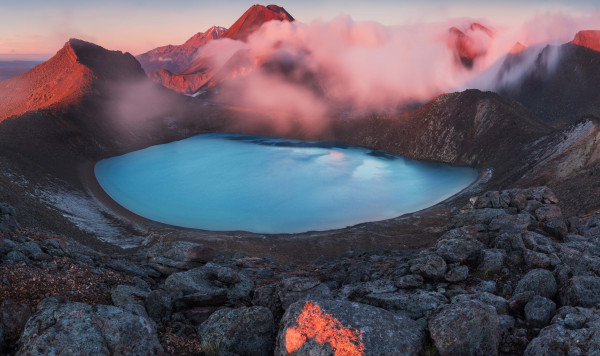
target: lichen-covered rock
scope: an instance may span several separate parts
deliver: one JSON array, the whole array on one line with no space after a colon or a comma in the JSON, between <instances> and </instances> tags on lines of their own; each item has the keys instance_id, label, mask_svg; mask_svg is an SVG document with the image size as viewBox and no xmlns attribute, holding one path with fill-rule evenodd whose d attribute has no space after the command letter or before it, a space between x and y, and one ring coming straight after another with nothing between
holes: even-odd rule
<instances>
[{"instance_id":1,"label":"lichen-covered rock","mask_svg":"<svg viewBox=\"0 0 600 356\"><path fill-rule=\"evenodd\" d=\"M174 305L176 309L187 307L210 305L218 305L223 304L228 301L234 303L240 303L248 300L254 284L246 275L230 268L209 263L201 267L182 272L172 273L165 281L165 289L168 290L173 297Z\"/></svg>"},{"instance_id":2,"label":"lichen-covered rock","mask_svg":"<svg viewBox=\"0 0 600 356\"><path fill-rule=\"evenodd\" d=\"M145 318L137 316L116 307L103 305L92 306L87 304L66 302L53 298L47 298L38 305L37 311L28 321L19 342L20 346L17 355L50 355L54 354L69 355L159 355L163 352L153 325Z\"/></svg>"},{"instance_id":3,"label":"lichen-covered rock","mask_svg":"<svg viewBox=\"0 0 600 356\"><path fill-rule=\"evenodd\" d=\"M562 287L560 293L560 300L563 305L567 305L587 307L597 307L600 303L600 278L591 276L575 276L570 279L566 286Z\"/></svg>"},{"instance_id":4,"label":"lichen-covered rock","mask_svg":"<svg viewBox=\"0 0 600 356\"><path fill-rule=\"evenodd\" d=\"M449 355L479 355L484 356L497 355L500 335L499 320L496 310L492 307L476 300L470 300L446 305L435 312L429 319L429 328L431 336L438 351L442 356Z\"/></svg>"},{"instance_id":5,"label":"lichen-covered rock","mask_svg":"<svg viewBox=\"0 0 600 356\"><path fill-rule=\"evenodd\" d=\"M488 292L480 292L482 293L468 294L462 294L455 296L451 299L451 303L456 303L464 301L473 300L478 300L482 302L495 308L498 314L506 314L508 309L508 303L506 299Z\"/></svg>"},{"instance_id":6,"label":"lichen-covered rock","mask_svg":"<svg viewBox=\"0 0 600 356\"><path fill-rule=\"evenodd\" d=\"M538 295L548 298L553 298L557 291L557 284L553 273L544 269L535 269L528 272L518 283L514 293L517 294L528 291L532 291Z\"/></svg>"},{"instance_id":7,"label":"lichen-covered rock","mask_svg":"<svg viewBox=\"0 0 600 356\"><path fill-rule=\"evenodd\" d=\"M444 259L438 255L433 254L413 259L409 261L411 273L420 275L426 278L433 279L442 279L445 274L447 269L447 265Z\"/></svg>"},{"instance_id":8,"label":"lichen-covered rock","mask_svg":"<svg viewBox=\"0 0 600 356\"><path fill-rule=\"evenodd\" d=\"M463 263L469 260L476 259L479 255L480 251L486 247L479 241L471 239L460 239L456 238L454 239L447 239L439 240L436 245L436 253L444 259L448 263Z\"/></svg>"},{"instance_id":9,"label":"lichen-covered rock","mask_svg":"<svg viewBox=\"0 0 600 356\"><path fill-rule=\"evenodd\" d=\"M448 299L440 293L421 290L408 291L401 290L390 293L373 293L355 298L356 301L404 314L409 317L415 319L430 315L433 310L444 304L448 303Z\"/></svg>"},{"instance_id":10,"label":"lichen-covered rock","mask_svg":"<svg viewBox=\"0 0 600 356\"><path fill-rule=\"evenodd\" d=\"M530 342L524 353L525 356L552 355L597 355L600 351L600 317L598 309L594 309L576 308L568 306L559 309L551 324L540 331L539 335Z\"/></svg>"},{"instance_id":11,"label":"lichen-covered rock","mask_svg":"<svg viewBox=\"0 0 600 356\"><path fill-rule=\"evenodd\" d=\"M408 274L397 279L395 282L396 287L400 288L405 289L417 288L422 286L424 282L424 280L422 276L417 274Z\"/></svg>"},{"instance_id":12,"label":"lichen-covered rock","mask_svg":"<svg viewBox=\"0 0 600 356\"><path fill-rule=\"evenodd\" d=\"M469 274L469 270L467 266L461 265L457 266L456 266L449 269L445 276L445 280L448 282L453 283L463 281L467 279Z\"/></svg>"},{"instance_id":13,"label":"lichen-covered rock","mask_svg":"<svg viewBox=\"0 0 600 356\"><path fill-rule=\"evenodd\" d=\"M288 308L294 302L310 299L326 299L331 298L331 291L326 285L315 279L298 277L292 277L282 280L278 286L277 292L279 296L281 304L284 310Z\"/></svg>"},{"instance_id":14,"label":"lichen-covered rock","mask_svg":"<svg viewBox=\"0 0 600 356\"><path fill-rule=\"evenodd\" d=\"M198 332L201 342L203 350L217 351L221 354L231 353L240 355L257 356L267 355L271 354L272 348L272 342L274 335L274 323L272 313L268 308L259 306L243 307L235 309L227 308L215 311L199 328Z\"/></svg>"},{"instance_id":15,"label":"lichen-covered rock","mask_svg":"<svg viewBox=\"0 0 600 356\"><path fill-rule=\"evenodd\" d=\"M490 223L488 228L492 231L506 231L523 230L527 230L537 226L537 223L531 214L527 213L520 213L516 215L502 215L495 217Z\"/></svg>"},{"instance_id":16,"label":"lichen-covered rock","mask_svg":"<svg viewBox=\"0 0 600 356\"><path fill-rule=\"evenodd\" d=\"M155 244L147 251L148 264L165 275L181 270L185 270L199 267L203 264L212 261L215 255L215 251L213 249L198 243L178 241L172 242L164 242Z\"/></svg>"},{"instance_id":17,"label":"lichen-covered rock","mask_svg":"<svg viewBox=\"0 0 600 356\"><path fill-rule=\"evenodd\" d=\"M487 273L497 273L501 271L505 266L506 253L504 250L496 249L486 249L481 252L479 260L479 264L477 268L480 272Z\"/></svg>"},{"instance_id":18,"label":"lichen-covered rock","mask_svg":"<svg viewBox=\"0 0 600 356\"><path fill-rule=\"evenodd\" d=\"M534 327L541 328L549 324L556 311L556 305L553 301L538 295L532 298L526 305L524 309L524 312L526 320L530 325Z\"/></svg>"},{"instance_id":19,"label":"lichen-covered rock","mask_svg":"<svg viewBox=\"0 0 600 356\"><path fill-rule=\"evenodd\" d=\"M481 209L471 210L457 215L452 218L453 226L458 227L473 225L488 225L495 218L501 216L507 215L504 209L498 209L487 208Z\"/></svg>"},{"instance_id":20,"label":"lichen-covered rock","mask_svg":"<svg viewBox=\"0 0 600 356\"><path fill-rule=\"evenodd\" d=\"M338 355L418 355L423 352L424 332L422 326L409 318L372 306L345 301L329 300L310 300L292 304L286 312L280 323L281 327L277 338L275 354L279 356Z\"/></svg>"}]
</instances>

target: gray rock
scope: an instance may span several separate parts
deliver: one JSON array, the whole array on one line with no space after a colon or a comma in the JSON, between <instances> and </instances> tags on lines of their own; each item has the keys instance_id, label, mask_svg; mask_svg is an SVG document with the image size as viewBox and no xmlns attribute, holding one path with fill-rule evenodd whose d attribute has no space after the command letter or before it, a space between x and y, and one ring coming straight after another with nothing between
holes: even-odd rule
<instances>
[{"instance_id":1,"label":"gray rock","mask_svg":"<svg viewBox=\"0 0 600 356\"><path fill-rule=\"evenodd\" d=\"M111 297L114 305L119 307L123 307L128 304L138 304L143 306L145 304L145 300L148 296L149 292L141 289L137 287L128 285L119 285L111 289Z\"/></svg>"},{"instance_id":2,"label":"gray rock","mask_svg":"<svg viewBox=\"0 0 600 356\"><path fill-rule=\"evenodd\" d=\"M16 248L17 245L11 240L2 238L0 238L0 257L1 257Z\"/></svg>"},{"instance_id":3,"label":"gray rock","mask_svg":"<svg viewBox=\"0 0 600 356\"><path fill-rule=\"evenodd\" d=\"M522 234L522 239L524 244L526 248L534 251L543 253L548 254L553 253L557 251L557 244L547 237L538 233L530 231L527 231Z\"/></svg>"},{"instance_id":4,"label":"gray rock","mask_svg":"<svg viewBox=\"0 0 600 356\"><path fill-rule=\"evenodd\" d=\"M484 249L480 255L478 269L480 272L487 273L497 273L501 271L505 266L505 257L506 253L500 249Z\"/></svg>"},{"instance_id":5,"label":"gray rock","mask_svg":"<svg viewBox=\"0 0 600 356\"><path fill-rule=\"evenodd\" d=\"M468 294L462 294L455 296L451 299L451 303L455 303L467 301L472 300L478 300L486 304L491 306L495 309L498 314L506 314L508 310L508 304L507 300L501 297L488 292L480 292L482 293Z\"/></svg>"},{"instance_id":6,"label":"gray rock","mask_svg":"<svg viewBox=\"0 0 600 356\"><path fill-rule=\"evenodd\" d=\"M502 231L527 230L536 226L537 224L534 219L532 215L528 213L520 213L516 215L502 215L495 217L490 223L488 228L492 231Z\"/></svg>"},{"instance_id":7,"label":"gray rock","mask_svg":"<svg viewBox=\"0 0 600 356\"><path fill-rule=\"evenodd\" d=\"M445 276L445 280L451 283L453 283L463 281L467 279L469 274L469 270L468 267L463 265L458 265L460 266L456 266L449 269Z\"/></svg>"},{"instance_id":8,"label":"gray rock","mask_svg":"<svg viewBox=\"0 0 600 356\"><path fill-rule=\"evenodd\" d=\"M557 284L553 274L549 271L544 269L535 269L528 272L518 283L514 292L516 294L522 293L528 291L532 291L538 295L548 298L553 298L557 291Z\"/></svg>"},{"instance_id":9,"label":"gray rock","mask_svg":"<svg viewBox=\"0 0 600 356\"><path fill-rule=\"evenodd\" d=\"M591 276L575 276L570 279L567 285L563 286L559 294L561 303L564 305L568 305L588 307L596 307L600 302L600 278Z\"/></svg>"},{"instance_id":10,"label":"gray rock","mask_svg":"<svg viewBox=\"0 0 600 356\"><path fill-rule=\"evenodd\" d=\"M158 323L159 323L165 319L169 316L172 310L172 303L171 296L166 292L162 290L153 290L148 293L145 299L144 303L148 316L153 320Z\"/></svg>"},{"instance_id":11,"label":"gray rock","mask_svg":"<svg viewBox=\"0 0 600 356\"><path fill-rule=\"evenodd\" d=\"M300 301L311 299L327 299L331 298L331 291L326 285L315 279L298 277L291 277L281 281L278 287L277 292L279 296L282 308L285 310L293 303Z\"/></svg>"},{"instance_id":12,"label":"gray rock","mask_svg":"<svg viewBox=\"0 0 600 356\"><path fill-rule=\"evenodd\" d=\"M11 206L5 203L0 203L0 233L4 234L8 234L15 229L19 228L19 225L16 219L16 214L15 209Z\"/></svg>"},{"instance_id":13,"label":"gray rock","mask_svg":"<svg viewBox=\"0 0 600 356\"><path fill-rule=\"evenodd\" d=\"M154 327L147 319L132 314L114 306L99 305L95 306L79 303L64 302L54 298L48 298L39 303L37 312L28 321L19 342L20 347L16 355L50 355L54 354L67 355L158 355L164 353Z\"/></svg>"},{"instance_id":14,"label":"gray rock","mask_svg":"<svg viewBox=\"0 0 600 356\"><path fill-rule=\"evenodd\" d=\"M264 306L270 309L275 319L279 320L282 315L284 311L282 307L280 299L277 293L277 284L267 284L259 287L255 289L253 295L252 304L256 306Z\"/></svg>"},{"instance_id":15,"label":"gray rock","mask_svg":"<svg viewBox=\"0 0 600 356\"><path fill-rule=\"evenodd\" d=\"M440 355L480 355L485 356L498 354L498 347L500 339L499 318L494 308L479 301L471 300L446 305L435 312L429 319L429 328L432 339Z\"/></svg>"},{"instance_id":16,"label":"gray rock","mask_svg":"<svg viewBox=\"0 0 600 356\"><path fill-rule=\"evenodd\" d=\"M165 289L168 290L173 297L176 309L199 306L214 305L221 305L228 301L236 304L249 301L249 296L253 288L254 283L244 274L236 271L230 268L209 263L201 267L182 272L172 273L165 281Z\"/></svg>"},{"instance_id":17,"label":"gray rock","mask_svg":"<svg viewBox=\"0 0 600 356\"><path fill-rule=\"evenodd\" d=\"M430 292L422 290L408 291L401 290L391 293L370 294L354 298L353 300L366 304L401 313L411 318L416 319L430 315L433 310L444 304L448 303L448 299L443 294L436 292Z\"/></svg>"},{"instance_id":18,"label":"gray rock","mask_svg":"<svg viewBox=\"0 0 600 356\"><path fill-rule=\"evenodd\" d=\"M437 255L428 255L422 257L416 258L409 261L411 273L420 275L426 278L433 279L442 279L445 275L447 269L447 265L444 259Z\"/></svg>"},{"instance_id":19,"label":"gray rock","mask_svg":"<svg viewBox=\"0 0 600 356\"><path fill-rule=\"evenodd\" d=\"M528 291L520 293L516 293L509 299L508 304L509 311L514 314L523 314L525 305L537 294L533 291Z\"/></svg>"},{"instance_id":20,"label":"gray rock","mask_svg":"<svg viewBox=\"0 0 600 356\"><path fill-rule=\"evenodd\" d=\"M463 263L469 260L475 259L479 256L479 252L485 247L482 243L476 240L468 239L444 239L438 241L436 245L436 253L443 258L448 263Z\"/></svg>"},{"instance_id":21,"label":"gray rock","mask_svg":"<svg viewBox=\"0 0 600 356\"><path fill-rule=\"evenodd\" d=\"M532 327L541 328L549 324L556 311L556 305L553 301L538 295L532 298L526 305L524 309L524 312L526 320Z\"/></svg>"},{"instance_id":22,"label":"gray rock","mask_svg":"<svg viewBox=\"0 0 600 356\"><path fill-rule=\"evenodd\" d=\"M13 264L21 262L29 261L30 260L26 255L21 252L15 250L8 252L3 258L3 262L6 263Z\"/></svg>"},{"instance_id":23,"label":"gray rock","mask_svg":"<svg viewBox=\"0 0 600 356\"><path fill-rule=\"evenodd\" d=\"M179 241L175 242L164 242L153 245L147 252L148 261L149 265L166 275L181 270L185 270L199 267L203 264L212 261L215 255L215 250L198 243Z\"/></svg>"},{"instance_id":24,"label":"gray rock","mask_svg":"<svg viewBox=\"0 0 600 356\"><path fill-rule=\"evenodd\" d=\"M382 309L367 305L345 301L329 300L320 301L315 300L304 302L299 302L292 304L285 314L280 323L281 327L277 339L275 352L276 356L291 355L296 356L345 354L350 355L419 355L423 352L424 334L423 327L414 321L402 316Z\"/></svg>"},{"instance_id":25,"label":"gray rock","mask_svg":"<svg viewBox=\"0 0 600 356\"><path fill-rule=\"evenodd\" d=\"M227 308L215 311L199 328L198 333L201 340L202 348L219 352L219 354L228 353L252 356L259 356L271 354L272 346L272 342L274 335L274 323L272 314L268 308L259 306L243 307L235 309Z\"/></svg>"},{"instance_id":26,"label":"gray rock","mask_svg":"<svg viewBox=\"0 0 600 356\"><path fill-rule=\"evenodd\" d=\"M422 286L424 282L424 280L422 276L417 274L408 274L397 279L395 283L396 287L404 289L407 289L418 288Z\"/></svg>"},{"instance_id":27,"label":"gray rock","mask_svg":"<svg viewBox=\"0 0 600 356\"><path fill-rule=\"evenodd\" d=\"M452 218L453 225L456 227L459 227L471 225L476 225L480 224L487 225L495 218L501 216L506 215L505 209L494 209L486 208L484 209L478 209L465 212L457 215Z\"/></svg>"},{"instance_id":28,"label":"gray rock","mask_svg":"<svg viewBox=\"0 0 600 356\"><path fill-rule=\"evenodd\" d=\"M544 254L544 253L527 250L523 251L523 257L525 265L529 269L541 268L546 269L551 267L551 261L548 255Z\"/></svg>"},{"instance_id":29,"label":"gray rock","mask_svg":"<svg viewBox=\"0 0 600 356\"><path fill-rule=\"evenodd\" d=\"M497 249L502 249L507 253L516 252L520 252L526 249L522 236L522 232L509 232L503 233L497 236L492 243L492 246Z\"/></svg>"},{"instance_id":30,"label":"gray rock","mask_svg":"<svg viewBox=\"0 0 600 356\"><path fill-rule=\"evenodd\" d=\"M37 261L47 261L51 260L51 256L43 252L39 245L34 242L26 242L19 245L15 250L23 253L32 260Z\"/></svg>"},{"instance_id":31,"label":"gray rock","mask_svg":"<svg viewBox=\"0 0 600 356\"><path fill-rule=\"evenodd\" d=\"M588 309L580 308L565 307L560 308L551 325L546 327L540 331L539 335L531 341L523 354L527 356L548 355L597 355L600 351L600 319L597 309ZM566 321L571 318L572 324Z\"/></svg>"}]
</instances>

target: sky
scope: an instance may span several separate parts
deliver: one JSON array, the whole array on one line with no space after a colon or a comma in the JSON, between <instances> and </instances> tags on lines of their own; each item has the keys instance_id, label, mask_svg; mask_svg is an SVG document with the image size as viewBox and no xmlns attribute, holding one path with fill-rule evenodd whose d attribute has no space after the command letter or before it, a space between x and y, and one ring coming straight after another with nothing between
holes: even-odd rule
<instances>
[{"instance_id":1,"label":"sky","mask_svg":"<svg viewBox=\"0 0 600 356\"><path fill-rule=\"evenodd\" d=\"M170 44L180 44L197 32L202 32L214 25L229 27L255 2L240 0L218 1L190 0L0 0L0 59L48 59L70 38L77 38L96 43L108 49L125 51L137 55L159 46ZM600 10L600 0L533 0L527 1L505 0L462 0L456 1L434 0L374 0L368 1L340 0L281 0L274 3L283 7L300 22L309 23L316 20L328 21L340 15L346 15L356 21L373 21L389 26L403 25L427 22L439 22L454 18L465 18L482 19L508 25L525 22L530 18L555 14L587 15Z\"/></svg>"}]
</instances>

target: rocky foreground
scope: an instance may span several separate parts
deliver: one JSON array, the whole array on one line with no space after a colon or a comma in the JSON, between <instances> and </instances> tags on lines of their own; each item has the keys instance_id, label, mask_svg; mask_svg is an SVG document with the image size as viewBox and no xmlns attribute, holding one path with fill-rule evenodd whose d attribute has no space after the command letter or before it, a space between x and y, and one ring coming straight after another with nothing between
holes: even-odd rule
<instances>
[{"instance_id":1,"label":"rocky foreground","mask_svg":"<svg viewBox=\"0 0 600 356\"><path fill-rule=\"evenodd\" d=\"M188 242L158 243L133 255L105 256L66 237L20 227L17 212L6 204L0 204L0 353L22 355L52 354L69 355L155 355L159 354L252 355L508 355L600 355L600 211L588 216L564 218L555 196L546 186L522 190L492 191L471 199L469 205L455 215L435 246L419 251L378 251L357 255L352 253L331 262L322 257L308 265L281 264L269 257L223 256L202 245Z\"/></svg>"}]
</instances>

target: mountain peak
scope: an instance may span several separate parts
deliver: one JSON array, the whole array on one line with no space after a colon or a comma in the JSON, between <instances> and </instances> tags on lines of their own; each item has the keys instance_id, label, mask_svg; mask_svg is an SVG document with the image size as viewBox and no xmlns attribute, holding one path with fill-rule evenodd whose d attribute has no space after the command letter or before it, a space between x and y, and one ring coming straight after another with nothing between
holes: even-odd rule
<instances>
[{"instance_id":1,"label":"mountain peak","mask_svg":"<svg viewBox=\"0 0 600 356\"><path fill-rule=\"evenodd\" d=\"M264 23L272 20L287 21L294 21L294 18L282 7L275 5L270 5L266 6L260 5L253 5L224 33L222 37L237 40L245 41L249 35L260 27Z\"/></svg>"},{"instance_id":2,"label":"mountain peak","mask_svg":"<svg viewBox=\"0 0 600 356\"><path fill-rule=\"evenodd\" d=\"M3 103L0 107L0 121L8 117L30 111L52 107L68 105L81 98L92 89L95 84L103 80L114 82L134 79L145 78L144 73L139 63L128 53L123 53L119 51L110 51L92 43L76 39L70 39L54 56L47 61L20 75L0 83L0 95L3 99Z\"/></svg>"},{"instance_id":3,"label":"mountain peak","mask_svg":"<svg viewBox=\"0 0 600 356\"><path fill-rule=\"evenodd\" d=\"M572 42L573 44L591 49L596 51L600 51L600 30L584 30L578 32L575 36Z\"/></svg>"},{"instance_id":4,"label":"mountain peak","mask_svg":"<svg viewBox=\"0 0 600 356\"><path fill-rule=\"evenodd\" d=\"M519 42L516 42L512 47L509 52L510 54L514 54L519 53L523 51L527 48L526 46Z\"/></svg>"}]
</instances>

